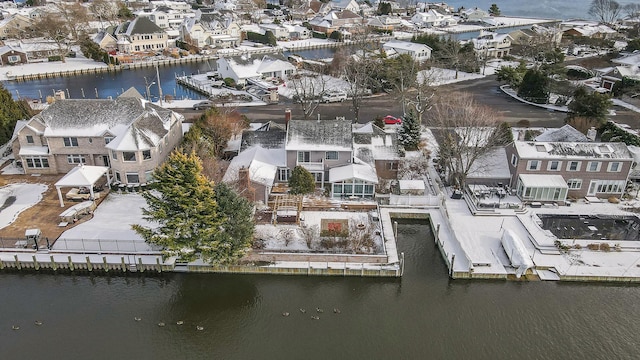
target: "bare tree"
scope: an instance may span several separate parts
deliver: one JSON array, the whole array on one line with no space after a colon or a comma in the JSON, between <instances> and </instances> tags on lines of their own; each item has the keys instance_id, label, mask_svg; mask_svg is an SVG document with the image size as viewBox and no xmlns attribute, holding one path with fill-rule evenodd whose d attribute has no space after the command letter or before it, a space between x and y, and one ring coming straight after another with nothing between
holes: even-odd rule
<instances>
[{"instance_id":1,"label":"bare tree","mask_svg":"<svg viewBox=\"0 0 640 360\"><path fill-rule=\"evenodd\" d=\"M631 19L636 18L640 15L640 4L636 3L630 3L623 6L623 9L627 17L627 18Z\"/></svg>"},{"instance_id":2,"label":"bare tree","mask_svg":"<svg viewBox=\"0 0 640 360\"><path fill-rule=\"evenodd\" d=\"M439 147L440 162L446 172L449 182L461 188L465 187L466 179L476 161L487 154L497 146L502 145L506 142L504 133L496 130L498 122L496 113L487 107L477 104L470 94L462 92L450 92L439 96L433 107L431 114L436 130L440 132Z\"/></svg>"},{"instance_id":3,"label":"bare tree","mask_svg":"<svg viewBox=\"0 0 640 360\"><path fill-rule=\"evenodd\" d=\"M435 89L433 85L436 80L434 72L430 70L422 70L417 74L413 88L407 100L407 104L411 110L415 112L418 121L421 125L423 121L423 114L430 110L432 108L435 94Z\"/></svg>"},{"instance_id":4,"label":"bare tree","mask_svg":"<svg viewBox=\"0 0 640 360\"><path fill-rule=\"evenodd\" d=\"M607 24L613 24L618 18L621 12L622 8L618 2L614 0L593 0L587 13L592 16L601 22Z\"/></svg>"},{"instance_id":5,"label":"bare tree","mask_svg":"<svg viewBox=\"0 0 640 360\"><path fill-rule=\"evenodd\" d=\"M343 78L348 84L348 94L351 98L351 104L354 115L354 120L358 122L360 109L361 109L365 100L365 97L371 93L371 86L376 80L372 75L377 72L380 62L376 59L365 57L358 59L352 57L347 63L344 68Z\"/></svg>"},{"instance_id":6,"label":"bare tree","mask_svg":"<svg viewBox=\"0 0 640 360\"><path fill-rule=\"evenodd\" d=\"M106 22L110 26L114 26L118 24L118 15L119 7L118 2L115 2L107 0L93 0L89 6L89 9L95 18L100 21L102 27L102 22Z\"/></svg>"},{"instance_id":7,"label":"bare tree","mask_svg":"<svg viewBox=\"0 0 640 360\"><path fill-rule=\"evenodd\" d=\"M289 78L289 88L293 90L293 99L295 103L299 104L303 112L303 116L305 120L310 118L319 106L322 96L325 91L326 79L324 75L314 72L300 71Z\"/></svg>"},{"instance_id":8,"label":"bare tree","mask_svg":"<svg viewBox=\"0 0 640 360\"><path fill-rule=\"evenodd\" d=\"M30 31L33 35L42 37L46 39L54 42L58 49L59 54L63 63L65 62L66 57L70 51L71 43L70 38L70 30L67 23L56 13L46 13L39 18L38 20L34 22L30 29Z\"/></svg>"},{"instance_id":9,"label":"bare tree","mask_svg":"<svg viewBox=\"0 0 640 360\"><path fill-rule=\"evenodd\" d=\"M54 4L55 11L59 16L69 31L72 41L77 41L81 33L85 31L88 27L89 15L86 7L83 6L79 3L66 3L63 2Z\"/></svg>"}]
</instances>

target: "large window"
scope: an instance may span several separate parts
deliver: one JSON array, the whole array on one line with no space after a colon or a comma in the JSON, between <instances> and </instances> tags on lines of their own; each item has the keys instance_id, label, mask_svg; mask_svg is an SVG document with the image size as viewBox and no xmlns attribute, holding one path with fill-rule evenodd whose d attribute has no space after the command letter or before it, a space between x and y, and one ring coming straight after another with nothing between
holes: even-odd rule
<instances>
[{"instance_id":1,"label":"large window","mask_svg":"<svg viewBox=\"0 0 640 360\"><path fill-rule=\"evenodd\" d=\"M151 151L149 150L144 150L142 151L143 159L144 160L150 160L151 158Z\"/></svg>"},{"instance_id":2,"label":"large window","mask_svg":"<svg viewBox=\"0 0 640 360\"><path fill-rule=\"evenodd\" d=\"M582 185L582 180L580 179L569 179L567 182L568 188L571 189L580 189Z\"/></svg>"},{"instance_id":3,"label":"large window","mask_svg":"<svg viewBox=\"0 0 640 360\"><path fill-rule=\"evenodd\" d=\"M298 163L301 163L310 162L310 152L304 152L300 151L296 154L298 155Z\"/></svg>"},{"instance_id":4,"label":"large window","mask_svg":"<svg viewBox=\"0 0 640 360\"><path fill-rule=\"evenodd\" d=\"M325 153L325 159L328 160L338 160L338 152L336 151L328 151L326 152Z\"/></svg>"},{"instance_id":5,"label":"large window","mask_svg":"<svg viewBox=\"0 0 640 360\"><path fill-rule=\"evenodd\" d=\"M135 162L136 160L136 153L134 152L123 152L123 161L128 162Z\"/></svg>"},{"instance_id":6,"label":"large window","mask_svg":"<svg viewBox=\"0 0 640 360\"><path fill-rule=\"evenodd\" d=\"M527 170L539 170L541 161L539 160L529 160L527 164Z\"/></svg>"},{"instance_id":7,"label":"large window","mask_svg":"<svg viewBox=\"0 0 640 360\"><path fill-rule=\"evenodd\" d=\"M548 164L548 170L551 171L560 171L561 167L561 161L549 161Z\"/></svg>"},{"instance_id":8,"label":"large window","mask_svg":"<svg viewBox=\"0 0 640 360\"><path fill-rule=\"evenodd\" d=\"M624 188L625 182L624 180L616 181L617 180L614 180L610 181L599 181L597 187L597 192L600 193L620 193L622 192Z\"/></svg>"},{"instance_id":9,"label":"large window","mask_svg":"<svg viewBox=\"0 0 640 360\"><path fill-rule=\"evenodd\" d=\"M129 184L134 183L138 183L140 182L138 173L126 173L126 177L128 185Z\"/></svg>"},{"instance_id":10,"label":"large window","mask_svg":"<svg viewBox=\"0 0 640 360\"><path fill-rule=\"evenodd\" d=\"M117 160L118 156L117 158L117 152L113 150L111 150L111 155L113 160Z\"/></svg>"},{"instance_id":11,"label":"large window","mask_svg":"<svg viewBox=\"0 0 640 360\"><path fill-rule=\"evenodd\" d=\"M622 163L620 162L611 162L608 164L608 168L607 171L610 172L620 172L622 168Z\"/></svg>"},{"instance_id":12,"label":"large window","mask_svg":"<svg viewBox=\"0 0 640 360\"><path fill-rule=\"evenodd\" d=\"M27 168L49 168L49 164L48 159L47 157L37 156L30 156L24 158L25 162L26 162Z\"/></svg>"},{"instance_id":13,"label":"large window","mask_svg":"<svg viewBox=\"0 0 640 360\"><path fill-rule=\"evenodd\" d=\"M84 155L67 155L67 160L68 164L85 164L86 162Z\"/></svg>"},{"instance_id":14,"label":"large window","mask_svg":"<svg viewBox=\"0 0 640 360\"><path fill-rule=\"evenodd\" d=\"M585 169L589 172L596 172L600 171L601 163L602 162L596 161L591 161L587 163L587 168Z\"/></svg>"},{"instance_id":15,"label":"large window","mask_svg":"<svg viewBox=\"0 0 640 360\"><path fill-rule=\"evenodd\" d=\"M567 171L580 171L580 164L582 164L578 161L569 161L567 165Z\"/></svg>"},{"instance_id":16,"label":"large window","mask_svg":"<svg viewBox=\"0 0 640 360\"><path fill-rule=\"evenodd\" d=\"M64 146L67 147L77 147L78 145L78 139L75 137L65 137L64 139L63 137Z\"/></svg>"}]
</instances>

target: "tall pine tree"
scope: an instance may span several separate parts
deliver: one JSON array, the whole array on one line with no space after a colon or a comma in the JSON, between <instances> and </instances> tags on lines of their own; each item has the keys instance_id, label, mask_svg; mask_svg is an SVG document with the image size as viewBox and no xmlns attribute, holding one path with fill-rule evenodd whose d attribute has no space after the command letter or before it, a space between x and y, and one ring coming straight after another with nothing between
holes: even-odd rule
<instances>
[{"instance_id":1,"label":"tall pine tree","mask_svg":"<svg viewBox=\"0 0 640 360\"><path fill-rule=\"evenodd\" d=\"M11 139L17 120L26 119L30 118L32 115L27 104L23 101L14 101L9 91L7 90L0 84L0 145L4 144Z\"/></svg>"},{"instance_id":2,"label":"tall pine tree","mask_svg":"<svg viewBox=\"0 0 640 360\"><path fill-rule=\"evenodd\" d=\"M208 181L202 173L202 166L199 158L192 152L188 155L175 150L169 157L166 162L155 170L154 177L157 181L156 191L144 192L143 196L147 203L147 208L142 208L145 219L159 225L155 227L144 227L138 224L131 226L135 231L143 237L146 242L162 247L164 257L174 256L185 261L192 261L201 256L205 261L218 263L226 262L226 258L219 254L229 254L228 245L220 240L224 237L216 236L223 224L218 214L218 205L216 200L213 182Z\"/></svg>"},{"instance_id":3,"label":"tall pine tree","mask_svg":"<svg viewBox=\"0 0 640 360\"><path fill-rule=\"evenodd\" d=\"M409 111L408 113L404 115L402 119L402 123L398 131L398 140L403 146L406 151L413 151L418 150L418 146L420 141L421 131L421 125L416 119L415 115L413 111Z\"/></svg>"},{"instance_id":4,"label":"tall pine tree","mask_svg":"<svg viewBox=\"0 0 640 360\"><path fill-rule=\"evenodd\" d=\"M216 235L217 241L219 245L214 253L209 254L209 258L216 260L213 262L227 263L244 255L246 249L248 249L252 243L255 226L253 219L253 205L245 198L240 196L226 183L221 182L215 185L215 196L218 206L218 214L222 222L220 230Z\"/></svg>"}]
</instances>

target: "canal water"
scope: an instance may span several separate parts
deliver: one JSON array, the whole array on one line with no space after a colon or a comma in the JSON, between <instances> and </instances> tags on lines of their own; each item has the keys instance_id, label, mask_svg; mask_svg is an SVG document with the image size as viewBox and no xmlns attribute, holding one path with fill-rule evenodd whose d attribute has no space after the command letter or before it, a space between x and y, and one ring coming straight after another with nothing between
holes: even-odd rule
<instances>
[{"instance_id":1,"label":"canal water","mask_svg":"<svg viewBox=\"0 0 640 360\"><path fill-rule=\"evenodd\" d=\"M277 276L198 275L122 276L23 274L0 273L0 351L2 359L118 359L468 359L636 359L640 351L640 316L636 308L640 302L640 287L629 285L584 284L544 282L450 281L428 225L420 223L401 223L399 227L399 247L406 255L405 276L401 279Z\"/></svg>"}]
</instances>

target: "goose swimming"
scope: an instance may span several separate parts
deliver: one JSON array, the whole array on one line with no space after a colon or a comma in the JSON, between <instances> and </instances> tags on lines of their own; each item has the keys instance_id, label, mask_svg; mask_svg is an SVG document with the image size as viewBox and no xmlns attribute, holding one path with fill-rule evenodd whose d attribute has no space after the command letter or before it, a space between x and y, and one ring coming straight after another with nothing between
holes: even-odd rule
<instances>
[{"instance_id":1,"label":"goose swimming","mask_svg":"<svg viewBox=\"0 0 640 360\"><path fill-rule=\"evenodd\" d=\"M160 327L164 327L166 324L163 322L159 322L157 325Z\"/></svg>"},{"instance_id":2,"label":"goose swimming","mask_svg":"<svg viewBox=\"0 0 640 360\"><path fill-rule=\"evenodd\" d=\"M181 321L177 321L176 324L179 325L183 325L184 323L184 321L180 320Z\"/></svg>"},{"instance_id":3,"label":"goose swimming","mask_svg":"<svg viewBox=\"0 0 640 360\"><path fill-rule=\"evenodd\" d=\"M35 325L40 326L43 324L41 321L36 320L35 323Z\"/></svg>"},{"instance_id":4,"label":"goose swimming","mask_svg":"<svg viewBox=\"0 0 640 360\"><path fill-rule=\"evenodd\" d=\"M196 326L196 328L199 332L200 331L204 330L204 327L202 326Z\"/></svg>"}]
</instances>

